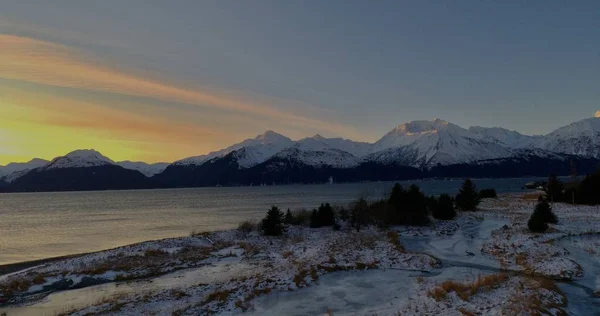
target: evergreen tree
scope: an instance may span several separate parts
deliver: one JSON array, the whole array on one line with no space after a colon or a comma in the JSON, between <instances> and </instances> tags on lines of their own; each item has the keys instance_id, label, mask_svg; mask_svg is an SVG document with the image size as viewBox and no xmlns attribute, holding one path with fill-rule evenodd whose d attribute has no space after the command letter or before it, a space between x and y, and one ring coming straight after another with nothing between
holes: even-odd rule
<instances>
[{"instance_id":1,"label":"evergreen tree","mask_svg":"<svg viewBox=\"0 0 600 316\"><path fill-rule=\"evenodd\" d=\"M264 235L271 236L277 236L282 235L285 229L283 224L284 216L283 212L281 212L279 208L275 206L272 206L267 213L266 217L262 221L262 228Z\"/></svg>"},{"instance_id":2,"label":"evergreen tree","mask_svg":"<svg viewBox=\"0 0 600 316\"><path fill-rule=\"evenodd\" d=\"M555 214L552 212L551 207L547 200L540 196L537 204L528 222L528 226L531 232L544 232L548 227L547 223L551 223L555 224L559 222Z\"/></svg>"},{"instance_id":3,"label":"evergreen tree","mask_svg":"<svg viewBox=\"0 0 600 316\"><path fill-rule=\"evenodd\" d=\"M401 212L401 211L404 205L405 207L406 197L406 192L403 188L399 183L396 183L392 189L388 201L396 210L396 211Z\"/></svg>"},{"instance_id":4,"label":"evergreen tree","mask_svg":"<svg viewBox=\"0 0 600 316\"><path fill-rule=\"evenodd\" d=\"M404 224L411 225L425 225L429 223L429 217L427 211L426 197L417 185L413 184L406 193L406 203L404 213Z\"/></svg>"},{"instance_id":5,"label":"evergreen tree","mask_svg":"<svg viewBox=\"0 0 600 316\"><path fill-rule=\"evenodd\" d=\"M313 209L311 213L309 226L312 228L316 228L321 227L317 209Z\"/></svg>"},{"instance_id":6,"label":"evergreen tree","mask_svg":"<svg viewBox=\"0 0 600 316\"><path fill-rule=\"evenodd\" d=\"M368 220L368 213L369 207L368 203L365 198L361 198L355 202L352 206L351 215L350 221L352 226L359 232L361 227L367 224Z\"/></svg>"},{"instance_id":7,"label":"evergreen tree","mask_svg":"<svg viewBox=\"0 0 600 316\"><path fill-rule=\"evenodd\" d=\"M541 196L538 198L538 202L534 210L534 214L536 212L540 214L541 219L546 223L558 224L558 220L556 216L552 211L551 205L549 204L547 200Z\"/></svg>"},{"instance_id":8,"label":"evergreen tree","mask_svg":"<svg viewBox=\"0 0 600 316\"><path fill-rule=\"evenodd\" d=\"M290 210L291 209L287 209L287 211L285 215L284 223L290 225L294 224L294 218Z\"/></svg>"},{"instance_id":9,"label":"evergreen tree","mask_svg":"<svg viewBox=\"0 0 600 316\"><path fill-rule=\"evenodd\" d=\"M318 210L318 221L319 227L324 226L333 226L335 222L335 215L332 206L328 203L324 203L326 204L321 204Z\"/></svg>"},{"instance_id":10,"label":"evergreen tree","mask_svg":"<svg viewBox=\"0 0 600 316\"><path fill-rule=\"evenodd\" d=\"M437 219L445 220L449 220L453 219L456 215L456 211L455 211L452 199L448 194L441 194L438 199L435 199L435 203L432 212L433 217Z\"/></svg>"},{"instance_id":11,"label":"evergreen tree","mask_svg":"<svg viewBox=\"0 0 600 316\"><path fill-rule=\"evenodd\" d=\"M560 202L564 201L564 184L558 179L556 175L552 174L549 178L544 188L546 199L552 202Z\"/></svg>"},{"instance_id":12,"label":"evergreen tree","mask_svg":"<svg viewBox=\"0 0 600 316\"><path fill-rule=\"evenodd\" d=\"M528 227L531 232L545 232L548 228L548 224L545 222L543 220L539 214L535 213L535 210L534 212L531 216L528 222Z\"/></svg>"},{"instance_id":13,"label":"evergreen tree","mask_svg":"<svg viewBox=\"0 0 600 316\"><path fill-rule=\"evenodd\" d=\"M474 183L470 179L466 179L463 184L456 197L456 204L459 209L464 210L470 210L474 211L480 202L480 198L479 193Z\"/></svg>"},{"instance_id":14,"label":"evergreen tree","mask_svg":"<svg viewBox=\"0 0 600 316\"><path fill-rule=\"evenodd\" d=\"M593 174L586 177L577 187L576 202L582 204L586 204L593 205L600 204L600 169Z\"/></svg>"}]
</instances>

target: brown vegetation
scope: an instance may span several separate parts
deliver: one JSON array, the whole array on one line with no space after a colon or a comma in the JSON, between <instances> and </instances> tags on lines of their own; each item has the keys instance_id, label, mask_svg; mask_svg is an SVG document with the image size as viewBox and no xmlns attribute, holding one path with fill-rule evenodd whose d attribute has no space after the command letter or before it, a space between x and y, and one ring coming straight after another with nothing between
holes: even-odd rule
<instances>
[{"instance_id":1,"label":"brown vegetation","mask_svg":"<svg viewBox=\"0 0 600 316\"><path fill-rule=\"evenodd\" d=\"M444 300L449 293L454 292L458 297L464 301L467 301L480 290L488 291L495 288L500 284L507 280L508 276L502 273L500 274L495 274L484 276L479 275L477 279L471 283L463 283L450 280L446 281L429 291L428 295L438 301Z\"/></svg>"}]
</instances>

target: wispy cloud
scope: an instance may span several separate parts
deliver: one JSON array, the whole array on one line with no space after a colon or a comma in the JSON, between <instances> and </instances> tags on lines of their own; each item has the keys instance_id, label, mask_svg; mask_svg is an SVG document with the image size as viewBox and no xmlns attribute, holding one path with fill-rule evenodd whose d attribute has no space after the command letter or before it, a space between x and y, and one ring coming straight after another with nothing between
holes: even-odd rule
<instances>
[{"instance_id":1,"label":"wispy cloud","mask_svg":"<svg viewBox=\"0 0 600 316\"><path fill-rule=\"evenodd\" d=\"M285 122L288 126L326 131L339 135L356 136L354 130L340 124L327 120L294 113L277 108L270 104L265 104L231 95L195 89L182 88L162 82L147 79L105 66L82 51L59 44L18 36L0 34L0 78L23 81L52 86L105 92L130 96L151 98L162 101L182 103L229 112Z\"/></svg>"}]
</instances>

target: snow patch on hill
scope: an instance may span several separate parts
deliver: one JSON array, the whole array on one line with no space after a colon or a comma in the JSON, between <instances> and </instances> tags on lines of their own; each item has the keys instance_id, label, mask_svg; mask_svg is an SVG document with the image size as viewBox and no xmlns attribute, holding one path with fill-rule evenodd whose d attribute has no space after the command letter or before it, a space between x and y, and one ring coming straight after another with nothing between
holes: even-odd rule
<instances>
[{"instance_id":1,"label":"snow patch on hill","mask_svg":"<svg viewBox=\"0 0 600 316\"><path fill-rule=\"evenodd\" d=\"M542 140L537 143L537 147L545 149L554 152L583 156L588 157L600 158L600 118L594 117L575 122L560 128L545 136Z\"/></svg>"},{"instance_id":2,"label":"snow patch on hill","mask_svg":"<svg viewBox=\"0 0 600 316\"><path fill-rule=\"evenodd\" d=\"M55 158L48 164L39 169L48 170L66 168L72 168L93 167L107 165L116 165L116 163L110 159L104 156L96 150L91 149L87 150L76 150L71 152L66 155Z\"/></svg>"},{"instance_id":3,"label":"snow patch on hill","mask_svg":"<svg viewBox=\"0 0 600 316\"><path fill-rule=\"evenodd\" d=\"M35 158L28 162L22 163L10 163L5 166L0 166L0 180L7 182L12 182L28 172L33 169L41 167L49 163L48 161L43 159Z\"/></svg>"}]
</instances>

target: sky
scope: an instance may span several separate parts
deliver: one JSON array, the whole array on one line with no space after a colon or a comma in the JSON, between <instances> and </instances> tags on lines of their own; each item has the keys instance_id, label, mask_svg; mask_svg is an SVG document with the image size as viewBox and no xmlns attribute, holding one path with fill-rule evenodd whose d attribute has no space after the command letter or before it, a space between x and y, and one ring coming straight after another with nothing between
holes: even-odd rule
<instances>
[{"instance_id":1,"label":"sky","mask_svg":"<svg viewBox=\"0 0 600 316\"><path fill-rule=\"evenodd\" d=\"M216 150L271 129L295 139L317 134L373 142L399 124L415 120L441 118L462 126L500 126L527 134L543 134L574 121L593 116L600 108L600 1L338 1L190 0L168 1L142 0L66 1L0 0L0 164L37 157L50 159L76 149L94 148L114 160L171 161Z\"/></svg>"}]
</instances>

